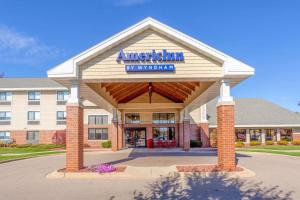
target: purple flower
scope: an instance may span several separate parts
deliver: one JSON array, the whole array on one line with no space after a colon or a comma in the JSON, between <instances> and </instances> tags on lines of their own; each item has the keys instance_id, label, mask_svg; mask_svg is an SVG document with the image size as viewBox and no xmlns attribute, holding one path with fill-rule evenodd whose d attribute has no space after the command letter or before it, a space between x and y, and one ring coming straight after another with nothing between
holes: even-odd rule
<instances>
[{"instance_id":1,"label":"purple flower","mask_svg":"<svg viewBox=\"0 0 300 200\"><path fill-rule=\"evenodd\" d=\"M96 171L100 173L108 173L116 171L116 169L113 165L107 164L101 164L96 166Z\"/></svg>"}]
</instances>

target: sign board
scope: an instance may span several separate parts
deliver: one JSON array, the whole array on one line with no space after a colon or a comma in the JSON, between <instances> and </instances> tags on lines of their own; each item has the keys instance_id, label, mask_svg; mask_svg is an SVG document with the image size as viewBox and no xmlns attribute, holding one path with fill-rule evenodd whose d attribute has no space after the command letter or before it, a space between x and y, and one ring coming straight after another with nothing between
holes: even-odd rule
<instances>
[{"instance_id":1,"label":"sign board","mask_svg":"<svg viewBox=\"0 0 300 200\"><path fill-rule=\"evenodd\" d=\"M140 53L134 52L126 53L122 50L119 52L116 60L118 63L123 62L125 63L125 68L126 72L174 72L175 70L175 65L171 62L180 62L184 61L184 53L182 52L169 52L165 49L161 50L163 51L157 51L153 50L149 52L138 52ZM131 63L133 64L128 64Z\"/></svg>"}]
</instances>

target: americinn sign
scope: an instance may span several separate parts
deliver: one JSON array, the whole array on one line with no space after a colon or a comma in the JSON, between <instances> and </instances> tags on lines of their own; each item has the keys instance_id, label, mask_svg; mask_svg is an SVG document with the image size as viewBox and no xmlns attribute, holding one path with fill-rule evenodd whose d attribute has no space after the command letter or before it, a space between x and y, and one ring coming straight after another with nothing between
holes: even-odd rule
<instances>
[{"instance_id":1,"label":"americinn sign","mask_svg":"<svg viewBox=\"0 0 300 200\"><path fill-rule=\"evenodd\" d=\"M152 72L150 71L157 72L170 72L175 71L175 67L174 64L169 64L169 62L180 62L184 61L184 53L182 52L169 52L165 49L163 49L162 52L155 52L157 51L153 50L150 52L144 52L136 53L138 52L130 53L126 53L122 50L121 49L119 53L116 60L120 63L122 61L125 63L131 63L129 62L140 63L152 63L150 64L135 64L125 65L125 70L128 72ZM168 62L168 64L164 63Z\"/></svg>"}]
</instances>

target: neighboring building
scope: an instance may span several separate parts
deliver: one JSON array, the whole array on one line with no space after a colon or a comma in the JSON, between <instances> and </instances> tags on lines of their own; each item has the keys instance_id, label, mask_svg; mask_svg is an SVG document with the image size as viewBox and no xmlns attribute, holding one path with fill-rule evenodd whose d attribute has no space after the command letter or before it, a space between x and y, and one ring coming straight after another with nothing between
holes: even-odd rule
<instances>
[{"instance_id":1,"label":"neighboring building","mask_svg":"<svg viewBox=\"0 0 300 200\"><path fill-rule=\"evenodd\" d=\"M267 141L292 140L300 140L300 114L289 110L282 107L271 102L265 100L253 98L242 98L238 99L235 99L235 129L236 139L243 142L248 143L251 141L259 141L263 143ZM214 99L207 104L207 113L209 122L210 136L217 132L216 131L217 124L216 119L216 107L217 99Z\"/></svg>"}]
</instances>

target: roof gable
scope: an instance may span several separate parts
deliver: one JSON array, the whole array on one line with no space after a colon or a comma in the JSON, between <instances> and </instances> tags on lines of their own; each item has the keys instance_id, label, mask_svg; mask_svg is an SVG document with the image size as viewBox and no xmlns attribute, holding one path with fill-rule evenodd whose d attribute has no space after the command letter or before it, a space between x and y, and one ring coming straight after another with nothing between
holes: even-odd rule
<instances>
[{"instance_id":1,"label":"roof gable","mask_svg":"<svg viewBox=\"0 0 300 200\"><path fill-rule=\"evenodd\" d=\"M244 76L248 77L254 74L254 69L251 67L221 52L193 38L149 17L140 22L111 37L104 41L79 54L75 56L61 64L47 71L49 77L57 78L61 77L65 77L74 78L78 77L78 65L96 56L130 38L148 29L152 29L172 39L185 45L214 60L215 60L223 65L223 73L224 77L237 76Z\"/></svg>"}]
</instances>

